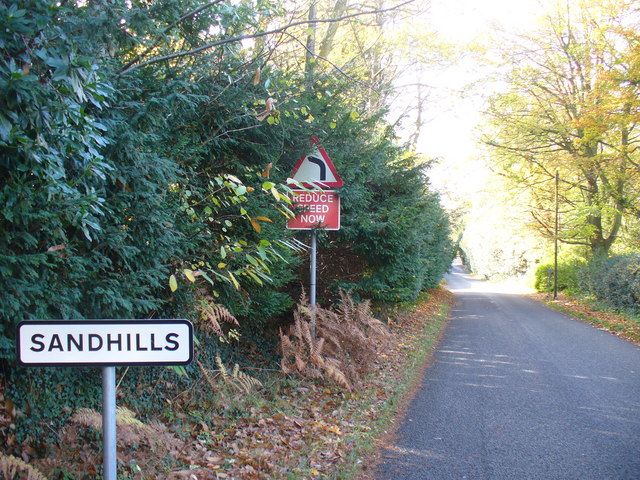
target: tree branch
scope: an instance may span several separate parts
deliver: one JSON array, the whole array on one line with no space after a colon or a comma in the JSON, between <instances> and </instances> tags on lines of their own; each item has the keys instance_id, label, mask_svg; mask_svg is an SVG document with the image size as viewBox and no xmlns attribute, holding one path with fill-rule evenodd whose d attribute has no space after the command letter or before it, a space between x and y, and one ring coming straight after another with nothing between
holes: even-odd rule
<instances>
[{"instance_id":1,"label":"tree branch","mask_svg":"<svg viewBox=\"0 0 640 480\"><path fill-rule=\"evenodd\" d=\"M156 41L154 42L141 53L136 56L123 67L123 71L125 71L145 56L159 44L164 36L177 25L183 21L194 16L203 11L222 2L224 0L214 0L204 5L185 14L165 28L160 34Z\"/></svg>"},{"instance_id":2,"label":"tree branch","mask_svg":"<svg viewBox=\"0 0 640 480\"><path fill-rule=\"evenodd\" d=\"M377 14L395 10L406 5L413 3L418 0L407 0L397 5L386 8L353 13L336 18L328 19L304 20L290 23L283 27L253 34L238 35L206 44L190 50L177 52L157 57L137 64L125 65L118 75L123 75L139 68L153 64L185 56L193 55L212 48L249 39L258 38L282 32L289 29L297 26L324 23L334 23L343 21L352 18L367 15Z\"/></svg>"},{"instance_id":3,"label":"tree branch","mask_svg":"<svg viewBox=\"0 0 640 480\"><path fill-rule=\"evenodd\" d=\"M327 63L332 67L338 72L349 80L364 85L360 80L351 76L343 70L338 66L326 58L318 54L313 53L307 46L307 45L292 34L285 31L283 33L291 38L302 46L306 50L308 54Z\"/></svg>"}]
</instances>

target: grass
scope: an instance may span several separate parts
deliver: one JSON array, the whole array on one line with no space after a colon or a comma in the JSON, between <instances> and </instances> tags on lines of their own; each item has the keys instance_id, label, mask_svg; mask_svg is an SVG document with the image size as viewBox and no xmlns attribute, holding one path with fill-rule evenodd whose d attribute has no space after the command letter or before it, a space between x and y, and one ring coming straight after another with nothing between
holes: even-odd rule
<instances>
[{"instance_id":1,"label":"grass","mask_svg":"<svg viewBox=\"0 0 640 480\"><path fill-rule=\"evenodd\" d=\"M555 310L573 317L626 339L636 344L640 344L640 315L629 312L619 312L603 306L592 300L559 294L558 300L553 300L544 295L537 295L545 304Z\"/></svg>"},{"instance_id":2,"label":"grass","mask_svg":"<svg viewBox=\"0 0 640 480\"><path fill-rule=\"evenodd\" d=\"M383 386L389 394L382 404L376 405L371 396L371 391L366 392L353 403L357 411L362 412L375 408L377 412L376 418L371 424L364 414L353 417L358 424L367 425L367 428L358 430L346 440L353 445L350 455L342 466L328 478L344 480L356 478L362 474L368 474L374 465L365 465L365 461L375 463L373 456L380 445L380 441L392 428L399 413L403 412L403 407L410 400L411 392L420 382L424 369L445 326L452 298L448 297L436 299L438 303L423 310L429 301L423 297L417 306L407 316L412 322L414 328L410 328L399 344L406 352L405 356L398 361L393 371L400 374L399 378L391 373L382 379ZM367 466L369 471L362 472Z\"/></svg>"}]
</instances>

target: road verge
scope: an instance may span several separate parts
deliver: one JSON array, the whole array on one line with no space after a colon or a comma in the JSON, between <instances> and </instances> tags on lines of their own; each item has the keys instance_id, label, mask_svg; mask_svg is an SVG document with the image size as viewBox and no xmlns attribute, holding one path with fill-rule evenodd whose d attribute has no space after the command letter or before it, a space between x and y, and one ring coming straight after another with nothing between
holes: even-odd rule
<instances>
[{"instance_id":1,"label":"road verge","mask_svg":"<svg viewBox=\"0 0 640 480\"><path fill-rule=\"evenodd\" d=\"M377 451L393 431L394 421L409 403L445 327L453 295L442 288L423 293L417 304L384 314L391 334L388 344L375 360L373 370L356 389L348 391L330 382L297 378L272 369L247 369L248 375L235 368L226 368L218 358L217 373L201 363L208 383L186 390L164 407L162 415L139 419L135 412L125 409L118 413L118 477L133 479L164 478L168 480L267 479L341 479L366 478L374 472ZM60 432L60 441L40 453L30 446L25 446L27 467L37 469L49 478L102 478L95 466L101 452L99 412L81 408ZM0 464L20 459L0 456Z\"/></svg>"},{"instance_id":2,"label":"road verge","mask_svg":"<svg viewBox=\"0 0 640 480\"><path fill-rule=\"evenodd\" d=\"M553 300L546 294L535 294L534 298L545 303L548 307L618 336L638 345L640 345L640 318L631 315L627 315L598 307L589 302L560 294L557 300Z\"/></svg>"}]
</instances>

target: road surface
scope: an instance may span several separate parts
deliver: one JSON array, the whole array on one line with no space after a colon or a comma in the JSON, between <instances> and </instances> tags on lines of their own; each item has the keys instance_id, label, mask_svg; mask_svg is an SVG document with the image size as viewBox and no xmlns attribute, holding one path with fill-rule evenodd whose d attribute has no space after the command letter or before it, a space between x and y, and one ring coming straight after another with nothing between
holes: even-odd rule
<instances>
[{"instance_id":1,"label":"road surface","mask_svg":"<svg viewBox=\"0 0 640 480\"><path fill-rule=\"evenodd\" d=\"M640 479L640 348L609 334L555 312L522 295L493 291L490 283L474 280L457 265L446 280L457 297L449 325L421 388L401 423L396 437L384 451L376 476L378 480L447 479Z\"/></svg>"}]
</instances>

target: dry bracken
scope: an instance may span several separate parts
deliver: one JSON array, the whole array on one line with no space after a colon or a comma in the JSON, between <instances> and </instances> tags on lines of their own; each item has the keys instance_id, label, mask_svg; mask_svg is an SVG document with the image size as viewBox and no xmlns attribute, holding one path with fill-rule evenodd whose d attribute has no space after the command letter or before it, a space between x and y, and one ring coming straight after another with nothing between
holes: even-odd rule
<instances>
[{"instance_id":1,"label":"dry bracken","mask_svg":"<svg viewBox=\"0 0 640 480\"><path fill-rule=\"evenodd\" d=\"M126 465L133 461L143 470L149 472L163 469L165 460L170 457L177 458L185 443L169 430L166 425L156 421L149 423L141 422L132 411L120 406L115 414L118 428L117 445L119 463ZM45 459L39 461L38 465L45 471L51 471L62 466L76 473L79 478L88 478L95 473L95 467L100 461L102 447L94 432L100 431L102 424L101 414L94 410L83 408L75 412L61 432L60 441L54 446L51 454ZM137 445L133 450L130 445Z\"/></svg>"},{"instance_id":2,"label":"dry bracken","mask_svg":"<svg viewBox=\"0 0 640 480\"><path fill-rule=\"evenodd\" d=\"M198 303L198 307L201 323L201 328L205 331L211 332L222 337L224 335L221 324L223 323L227 323L238 327L239 323L235 316L224 306L215 302L208 294L202 292Z\"/></svg>"},{"instance_id":3,"label":"dry bracken","mask_svg":"<svg viewBox=\"0 0 640 480\"><path fill-rule=\"evenodd\" d=\"M363 375L370 371L389 338L389 334L385 325L373 317L368 301L356 303L351 296L344 292L340 292L341 306L334 311L317 307L312 311L307 302L306 295L302 295L294 314L294 320L287 335L280 331L282 359L281 364L282 371L288 374L294 373L311 378L328 378L348 390L360 382ZM316 320L317 339L313 339L310 328L310 321L313 314Z\"/></svg>"},{"instance_id":4,"label":"dry bracken","mask_svg":"<svg viewBox=\"0 0 640 480\"><path fill-rule=\"evenodd\" d=\"M35 468L17 457L0 453L0 480L47 480L47 478Z\"/></svg>"},{"instance_id":5,"label":"dry bracken","mask_svg":"<svg viewBox=\"0 0 640 480\"><path fill-rule=\"evenodd\" d=\"M86 408L81 408L71 417L70 422L79 425L87 427L91 427L99 430L102 426L102 415L98 412L94 410ZM132 426L142 430L149 428L149 427L135 417L135 413L125 407L117 407L116 412L116 422L119 427L128 426Z\"/></svg>"},{"instance_id":6,"label":"dry bracken","mask_svg":"<svg viewBox=\"0 0 640 480\"><path fill-rule=\"evenodd\" d=\"M223 384L230 387L238 392L247 394L263 387L263 384L257 379L241 371L239 365L236 363L230 371L224 364L219 355L216 355L215 362L218 369L217 374L222 380ZM215 391L219 390L219 386L214 379L213 373L204 367L202 363L198 361L197 364L209 386Z\"/></svg>"}]
</instances>

